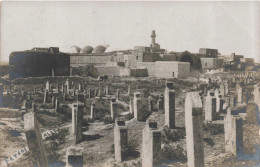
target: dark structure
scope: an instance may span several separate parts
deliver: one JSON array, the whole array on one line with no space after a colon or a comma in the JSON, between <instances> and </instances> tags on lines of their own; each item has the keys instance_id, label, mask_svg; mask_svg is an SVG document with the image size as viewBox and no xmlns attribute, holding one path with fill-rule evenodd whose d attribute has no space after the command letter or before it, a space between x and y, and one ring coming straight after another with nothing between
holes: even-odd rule
<instances>
[{"instance_id":1,"label":"dark structure","mask_svg":"<svg viewBox=\"0 0 260 167\"><path fill-rule=\"evenodd\" d=\"M50 76L54 75L55 76L69 76L70 74L70 55L65 53L59 52L59 48L57 47L52 47L48 48L34 48L31 50L24 51L12 52L9 57L9 75L12 79L16 78L33 77Z\"/></svg>"}]
</instances>

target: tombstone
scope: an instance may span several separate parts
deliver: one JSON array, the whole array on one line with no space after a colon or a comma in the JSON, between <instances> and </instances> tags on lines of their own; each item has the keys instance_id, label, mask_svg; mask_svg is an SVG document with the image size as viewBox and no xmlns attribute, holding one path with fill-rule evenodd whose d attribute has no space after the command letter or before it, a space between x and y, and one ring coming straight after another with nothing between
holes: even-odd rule
<instances>
[{"instance_id":1,"label":"tombstone","mask_svg":"<svg viewBox=\"0 0 260 167\"><path fill-rule=\"evenodd\" d=\"M256 104L253 102L249 102L249 103L246 107L246 118L247 122L251 124L255 124L258 125L260 123L259 118L259 109L257 105L258 104Z\"/></svg>"},{"instance_id":2,"label":"tombstone","mask_svg":"<svg viewBox=\"0 0 260 167\"><path fill-rule=\"evenodd\" d=\"M87 92L89 98L91 98L91 89L89 88Z\"/></svg>"},{"instance_id":3,"label":"tombstone","mask_svg":"<svg viewBox=\"0 0 260 167\"><path fill-rule=\"evenodd\" d=\"M83 115L83 105L75 104L74 102L72 109L72 132L75 136L75 144L76 144L82 141L82 131Z\"/></svg>"},{"instance_id":4,"label":"tombstone","mask_svg":"<svg viewBox=\"0 0 260 167\"><path fill-rule=\"evenodd\" d=\"M163 100L162 99L158 99L157 104L158 111L163 109Z\"/></svg>"},{"instance_id":5,"label":"tombstone","mask_svg":"<svg viewBox=\"0 0 260 167\"><path fill-rule=\"evenodd\" d=\"M208 121L212 121L216 119L216 98L214 96L214 92L210 92L209 90L207 97L206 96L205 109L205 120Z\"/></svg>"},{"instance_id":6,"label":"tombstone","mask_svg":"<svg viewBox=\"0 0 260 167\"><path fill-rule=\"evenodd\" d=\"M53 95L52 98L52 108L55 108L56 99L56 95Z\"/></svg>"},{"instance_id":7,"label":"tombstone","mask_svg":"<svg viewBox=\"0 0 260 167\"><path fill-rule=\"evenodd\" d=\"M186 93L185 104L185 119L186 137L187 151L188 167L203 167L204 165L204 149L203 130L203 126L202 103L198 92L188 92L190 93Z\"/></svg>"},{"instance_id":8,"label":"tombstone","mask_svg":"<svg viewBox=\"0 0 260 167\"><path fill-rule=\"evenodd\" d=\"M60 106L59 107L60 103L59 97L57 97L55 103L55 111L58 112L59 112Z\"/></svg>"},{"instance_id":9,"label":"tombstone","mask_svg":"<svg viewBox=\"0 0 260 167\"><path fill-rule=\"evenodd\" d=\"M116 97L118 101L120 97L120 91L121 90L117 89Z\"/></svg>"},{"instance_id":10,"label":"tombstone","mask_svg":"<svg viewBox=\"0 0 260 167\"><path fill-rule=\"evenodd\" d=\"M131 94L131 85L128 86L128 91L127 95L130 96Z\"/></svg>"},{"instance_id":11,"label":"tombstone","mask_svg":"<svg viewBox=\"0 0 260 167\"><path fill-rule=\"evenodd\" d=\"M50 91L50 85L48 80L46 83L46 85L45 90Z\"/></svg>"},{"instance_id":12,"label":"tombstone","mask_svg":"<svg viewBox=\"0 0 260 167\"><path fill-rule=\"evenodd\" d=\"M62 84L61 87L61 93L64 94L65 93L64 90L64 84Z\"/></svg>"},{"instance_id":13,"label":"tombstone","mask_svg":"<svg viewBox=\"0 0 260 167\"><path fill-rule=\"evenodd\" d=\"M32 112L35 112L35 105L36 104L32 103L32 108L31 106Z\"/></svg>"},{"instance_id":14,"label":"tombstone","mask_svg":"<svg viewBox=\"0 0 260 167\"><path fill-rule=\"evenodd\" d=\"M229 92L229 85L227 81L224 82L225 95L227 95Z\"/></svg>"},{"instance_id":15,"label":"tombstone","mask_svg":"<svg viewBox=\"0 0 260 167\"><path fill-rule=\"evenodd\" d=\"M44 144L43 141L41 132L39 124L36 117L35 113L31 112L24 115L24 127L25 133L27 140L28 146L31 153L30 155L32 156L33 160L33 166L40 167L44 166L48 167L48 162Z\"/></svg>"},{"instance_id":16,"label":"tombstone","mask_svg":"<svg viewBox=\"0 0 260 167\"><path fill-rule=\"evenodd\" d=\"M243 120L239 116L231 115L231 111L232 110L228 109L227 113L224 119L224 123L225 139L225 148L226 152L232 153L235 156L239 155L238 154L243 152Z\"/></svg>"},{"instance_id":17,"label":"tombstone","mask_svg":"<svg viewBox=\"0 0 260 167\"><path fill-rule=\"evenodd\" d=\"M164 100L165 116L165 125L166 125L171 129L175 127L175 91L173 89L173 84L172 82L168 82L167 81L165 90L164 95Z\"/></svg>"},{"instance_id":18,"label":"tombstone","mask_svg":"<svg viewBox=\"0 0 260 167\"><path fill-rule=\"evenodd\" d=\"M80 83L79 84L78 91L81 92L82 92L82 87Z\"/></svg>"},{"instance_id":19,"label":"tombstone","mask_svg":"<svg viewBox=\"0 0 260 167\"><path fill-rule=\"evenodd\" d=\"M48 101L48 90L45 90L44 94L44 98L43 103L47 103Z\"/></svg>"},{"instance_id":20,"label":"tombstone","mask_svg":"<svg viewBox=\"0 0 260 167\"><path fill-rule=\"evenodd\" d=\"M111 115L111 119L114 119L115 115L115 110L114 112L116 101L117 100L113 98L111 99L110 100L110 107Z\"/></svg>"},{"instance_id":21,"label":"tombstone","mask_svg":"<svg viewBox=\"0 0 260 167\"><path fill-rule=\"evenodd\" d=\"M159 131L157 126L157 122L150 122L148 119L142 133L142 166L145 167L153 167L156 162L155 160L160 156L161 148L161 131Z\"/></svg>"},{"instance_id":22,"label":"tombstone","mask_svg":"<svg viewBox=\"0 0 260 167\"><path fill-rule=\"evenodd\" d=\"M149 111L153 111L153 101L151 96L149 96L148 101L148 109Z\"/></svg>"},{"instance_id":23,"label":"tombstone","mask_svg":"<svg viewBox=\"0 0 260 167\"><path fill-rule=\"evenodd\" d=\"M216 100L216 112L218 112L219 114L220 110L220 97L218 96L221 96L220 93L219 89L215 89L215 93L214 93Z\"/></svg>"},{"instance_id":24,"label":"tombstone","mask_svg":"<svg viewBox=\"0 0 260 167\"><path fill-rule=\"evenodd\" d=\"M220 101L219 106L220 104L219 108L220 106L219 111L221 113L222 113L224 109L224 105L225 101L224 98L223 100L220 94Z\"/></svg>"},{"instance_id":25,"label":"tombstone","mask_svg":"<svg viewBox=\"0 0 260 167\"><path fill-rule=\"evenodd\" d=\"M236 99L234 98L237 98L233 95L230 95L230 107L235 107L236 105Z\"/></svg>"},{"instance_id":26,"label":"tombstone","mask_svg":"<svg viewBox=\"0 0 260 167\"><path fill-rule=\"evenodd\" d=\"M226 103L227 106L231 107L230 104L230 96L228 95L223 97L224 103Z\"/></svg>"},{"instance_id":27,"label":"tombstone","mask_svg":"<svg viewBox=\"0 0 260 167\"><path fill-rule=\"evenodd\" d=\"M37 92L36 87L34 87L33 92L35 95Z\"/></svg>"},{"instance_id":28,"label":"tombstone","mask_svg":"<svg viewBox=\"0 0 260 167\"><path fill-rule=\"evenodd\" d=\"M141 106L140 107L141 103L140 92L134 92L133 106L134 112L134 117L137 121L139 119L138 114L138 110Z\"/></svg>"},{"instance_id":29,"label":"tombstone","mask_svg":"<svg viewBox=\"0 0 260 167\"><path fill-rule=\"evenodd\" d=\"M109 86L107 85L105 88L105 94L108 95L110 94L109 90Z\"/></svg>"},{"instance_id":30,"label":"tombstone","mask_svg":"<svg viewBox=\"0 0 260 167\"><path fill-rule=\"evenodd\" d=\"M243 91L241 86L239 86L237 90L237 103L242 104L243 102Z\"/></svg>"},{"instance_id":31,"label":"tombstone","mask_svg":"<svg viewBox=\"0 0 260 167\"><path fill-rule=\"evenodd\" d=\"M95 103L93 101L91 104L91 113L90 118L93 119L95 118Z\"/></svg>"},{"instance_id":32,"label":"tombstone","mask_svg":"<svg viewBox=\"0 0 260 167\"><path fill-rule=\"evenodd\" d=\"M27 111L27 107L26 103L27 105L27 100L23 100L23 101L22 105L21 110L23 110Z\"/></svg>"},{"instance_id":33,"label":"tombstone","mask_svg":"<svg viewBox=\"0 0 260 167\"><path fill-rule=\"evenodd\" d=\"M83 167L83 148L79 148L73 147L75 148L67 148L66 153L66 167Z\"/></svg>"},{"instance_id":34,"label":"tombstone","mask_svg":"<svg viewBox=\"0 0 260 167\"><path fill-rule=\"evenodd\" d=\"M69 95L70 84L69 83L69 79L66 79L66 83L65 84L66 87L66 91Z\"/></svg>"},{"instance_id":35,"label":"tombstone","mask_svg":"<svg viewBox=\"0 0 260 167\"><path fill-rule=\"evenodd\" d=\"M225 96L225 87L223 83L221 81L220 86L219 90L220 94L220 95Z\"/></svg>"},{"instance_id":36,"label":"tombstone","mask_svg":"<svg viewBox=\"0 0 260 167\"><path fill-rule=\"evenodd\" d=\"M3 102L3 93L4 89L3 91L3 86L4 85L0 84L0 107L4 107Z\"/></svg>"},{"instance_id":37,"label":"tombstone","mask_svg":"<svg viewBox=\"0 0 260 167\"><path fill-rule=\"evenodd\" d=\"M115 119L114 134L114 143L115 159L116 161L121 162L125 160L127 153L128 152L124 152L127 150L128 143L128 139L127 128L125 124L125 121Z\"/></svg>"},{"instance_id":38,"label":"tombstone","mask_svg":"<svg viewBox=\"0 0 260 167\"><path fill-rule=\"evenodd\" d=\"M132 98L130 96L129 109L130 113L132 114L133 113L133 109Z\"/></svg>"}]
</instances>

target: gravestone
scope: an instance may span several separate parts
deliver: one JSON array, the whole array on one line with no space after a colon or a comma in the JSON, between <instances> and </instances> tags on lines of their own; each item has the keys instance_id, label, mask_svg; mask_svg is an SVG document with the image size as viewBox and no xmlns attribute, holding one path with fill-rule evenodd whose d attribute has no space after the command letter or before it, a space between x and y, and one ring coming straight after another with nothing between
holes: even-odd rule
<instances>
[{"instance_id":1,"label":"gravestone","mask_svg":"<svg viewBox=\"0 0 260 167\"><path fill-rule=\"evenodd\" d=\"M93 119L95 118L95 103L93 101L91 104L91 113L90 118Z\"/></svg>"},{"instance_id":2,"label":"gravestone","mask_svg":"<svg viewBox=\"0 0 260 167\"><path fill-rule=\"evenodd\" d=\"M77 147L71 148L72 147L68 148L67 147L66 154L66 167L83 167L83 148L75 148Z\"/></svg>"},{"instance_id":3,"label":"gravestone","mask_svg":"<svg viewBox=\"0 0 260 167\"><path fill-rule=\"evenodd\" d=\"M165 125L169 127L171 129L175 127L175 91L173 89L173 83L168 82L167 84L166 82L166 88L164 94L164 99L165 115Z\"/></svg>"},{"instance_id":4,"label":"gravestone","mask_svg":"<svg viewBox=\"0 0 260 167\"><path fill-rule=\"evenodd\" d=\"M125 121L116 119L115 121L114 132L114 143L115 159L116 161L121 162L125 160L127 154L126 150L127 152L128 141L128 137L127 128L125 124Z\"/></svg>"},{"instance_id":5,"label":"gravestone","mask_svg":"<svg viewBox=\"0 0 260 167\"><path fill-rule=\"evenodd\" d=\"M243 152L243 119L236 115L231 115L231 111L232 110L228 109L227 113L224 119L224 123L225 139L225 148L226 152L230 152L231 153L235 156L239 155L238 154Z\"/></svg>"},{"instance_id":6,"label":"gravestone","mask_svg":"<svg viewBox=\"0 0 260 167\"><path fill-rule=\"evenodd\" d=\"M138 114L138 110L141 106L139 105L141 105L141 101L140 92L134 92L134 97L133 104L134 108L133 106L134 112L134 117L137 121L139 119Z\"/></svg>"},{"instance_id":7,"label":"gravestone","mask_svg":"<svg viewBox=\"0 0 260 167\"><path fill-rule=\"evenodd\" d=\"M203 116L202 103L198 92L188 92L190 93L186 93L185 104L185 119L186 137L187 151L188 167L203 167L204 165L204 149L203 128Z\"/></svg>"},{"instance_id":8,"label":"gravestone","mask_svg":"<svg viewBox=\"0 0 260 167\"><path fill-rule=\"evenodd\" d=\"M43 143L42 135L41 132L39 124L36 117L35 113L31 112L24 115L24 128L28 146L31 153L30 155L32 156L33 162L33 166L40 167L45 166L43 167L48 167L48 162L44 144Z\"/></svg>"},{"instance_id":9,"label":"gravestone","mask_svg":"<svg viewBox=\"0 0 260 167\"><path fill-rule=\"evenodd\" d=\"M114 112L115 108L116 100L115 98L111 98L110 101L110 109L111 115L111 119L114 119L115 115L115 110Z\"/></svg>"},{"instance_id":10,"label":"gravestone","mask_svg":"<svg viewBox=\"0 0 260 167\"><path fill-rule=\"evenodd\" d=\"M145 167L153 167L156 162L155 160L157 160L160 155L161 149L161 132L159 129L158 131L157 122L152 122L148 120L147 121L142 133L142 166Z\"/></svg>"},{"instance_id":11,"label":"gravestone","mask_svg":"<svg viewBox=\"0 0 260 167\"><path fill-rule=\"evenodd\" d=\"M216 99L214 95L214 92L208 92L208 94L206 98L205 107L205 120L208 121L212 121L216 119Z\"/></svg>"}]
</instances>

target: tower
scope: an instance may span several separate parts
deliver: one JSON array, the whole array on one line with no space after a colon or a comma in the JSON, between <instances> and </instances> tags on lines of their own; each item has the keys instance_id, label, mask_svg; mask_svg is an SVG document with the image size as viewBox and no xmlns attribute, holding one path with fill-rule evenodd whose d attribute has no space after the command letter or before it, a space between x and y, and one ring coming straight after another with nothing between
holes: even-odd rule
<instances>
[{"instance_id":1,"label":"tower","mask_svg":"<svg viewBox=\"0 0 260 167\"><path fill-rule=\"evenodd\" d=\"M153 30L151 36L152 41L151 42L152 47L155 46L156 42L155 44L156 33L155 35L155 30Z\"/></svg>"}]
</instances>

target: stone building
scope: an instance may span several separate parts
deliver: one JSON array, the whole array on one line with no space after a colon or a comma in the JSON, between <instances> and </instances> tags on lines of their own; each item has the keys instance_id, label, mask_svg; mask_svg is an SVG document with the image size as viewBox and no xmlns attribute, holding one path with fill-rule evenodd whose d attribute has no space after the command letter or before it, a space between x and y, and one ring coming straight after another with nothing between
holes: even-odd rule
<instances>
[{"instance_id":1,"label":"stone building","mask_svg":"<svg viewBox=\"0 0 260 167\"><path fill-rule=\"evenodd\" d=\"M223 59L219 58L207 58L203 57L205 58L201 58L201 61L202 69L216 69L223 68Z\"/></svg>"},{"instance_id":2,"label":"stone building","mask_svg":"<svg viewBox=\"0 0 260 167\"><path fill-rule=\"evenodd\" d=\"M48 48L34 48L30 50L13 52L10 54L9 59L10 73L9 71L10 78L18 78L31 77L52 76L52 75L59 76L69 76L70 74L70 55L65 53L60 52L58 47L52 47Z\"/></svg>"}]
</instances>

